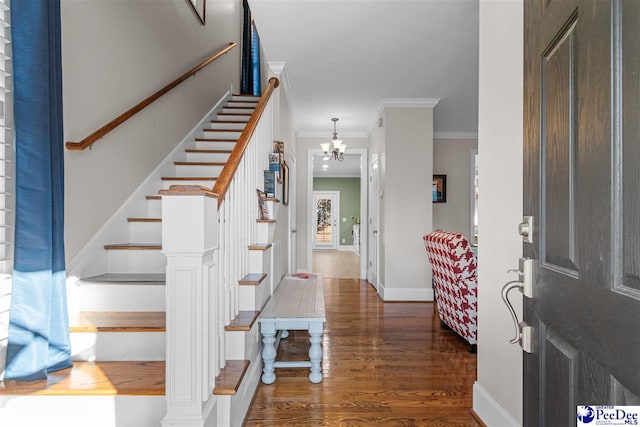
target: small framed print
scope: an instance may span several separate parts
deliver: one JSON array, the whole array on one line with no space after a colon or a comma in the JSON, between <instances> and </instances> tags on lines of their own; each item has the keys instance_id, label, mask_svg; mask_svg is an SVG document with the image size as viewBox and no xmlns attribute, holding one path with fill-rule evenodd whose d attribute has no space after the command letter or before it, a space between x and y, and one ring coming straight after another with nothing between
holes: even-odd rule
<instances>
[{"instance_id":1,"label":"small framed print","mask_svg":"<svg viewBox=\"0 0 640 427\"><path fill-rule=\"evenodd\" d=\"M433 175L432 188L432 199L433 203L446 203L446 175Z\"/></svg>"}]
</instances>

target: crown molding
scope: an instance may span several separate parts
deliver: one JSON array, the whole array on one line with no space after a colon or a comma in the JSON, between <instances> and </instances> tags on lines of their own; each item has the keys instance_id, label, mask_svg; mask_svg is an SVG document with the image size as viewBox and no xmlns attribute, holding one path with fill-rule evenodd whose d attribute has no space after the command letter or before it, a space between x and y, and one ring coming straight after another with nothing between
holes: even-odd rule
<instances>
[{"instance_id":1,"label":"crown molding","mask_svg":"<svg viewBox=\"0 0 640 427\"><path fill-rule=\"evenodd\" d=\"M439 102L441 98L383 98L380 102L382 109L390 107L397 108L435 108Z\"/></svg>"},{"instance_id":2,"label":"crown molding","mask_svg":"<svg viewBox=\"0 0 640 427\"><path fill-rule=\"evenodd\" d=\"M272 74L280 80L280 86L284 92L286 96L287 103L291 116L292 121L294 124L296 123L295 116L296 109L295 108L294 99L286 67L286 62L282 61L268 61L267 65Z\"/></svg>"},{"instance_id":3,"label":"crown molding","mask_svg":"<svg viewBox=\"0 0 640 427\"><path fill-rule=\"evenodd\" d=\"M327 132L327 130L302 130L297 132L297 137L308 138L323 138L332 139L332 132ZM368 138L368 136L365 132L361 131L339 131L338 134L339 138L343 139L348 138Z\"/></svg>"},{"instance_id":4,"label":"crown molding","mask_svg":"<svg viewBox=\"0 0 640 427\"><path fill-rule=\"evenodd\" d=\"M376 108L375 113L371 119L365 133L369 136L378 124L380 116L381 116L385 108L435 108L441 98L383 98L378 101Z\"/></svg>"}]
</instances>

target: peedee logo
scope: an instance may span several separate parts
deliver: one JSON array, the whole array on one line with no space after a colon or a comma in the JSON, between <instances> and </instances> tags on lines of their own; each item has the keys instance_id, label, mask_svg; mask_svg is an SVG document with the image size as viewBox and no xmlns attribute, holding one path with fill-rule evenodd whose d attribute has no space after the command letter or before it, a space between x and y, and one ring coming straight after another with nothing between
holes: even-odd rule
<instances>
[{"instance_id":1,"label":"peedee logo","mask_svg":"<svg viewBox=\"0 0 640 427\"><path fill-rule=\"evenodd\" d=\"M577 406L577 414L578 426L635 426L640 425L640 407L636 406L585 406Z\"/></svg>"},{"instance_id":2,"label":"peedee logo","mask_svg":"<svg viewBox=\"0 0 640 427\"><path fill-rule=\"evenodd\" d=\"M595 411L589 406L579 406L577 410L577 419L581 422L585 424L591 423L595 418Z\"/></svg>"}]
</instances>

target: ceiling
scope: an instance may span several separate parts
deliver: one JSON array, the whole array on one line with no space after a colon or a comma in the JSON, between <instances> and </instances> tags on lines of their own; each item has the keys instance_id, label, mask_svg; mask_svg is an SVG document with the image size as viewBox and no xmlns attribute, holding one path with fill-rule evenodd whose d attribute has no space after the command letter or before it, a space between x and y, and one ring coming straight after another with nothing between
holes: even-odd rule
<instances>
[{"instance_id":1,"label":"ceiling","mask_svg":"<svg viewBox=\"0 0 640 427\"><path fill-rule=\"evenodd\" d=\"M478 95L478 0L248 0L262 42L263 54L267 61L284 63L283 82L286 86L294 116L294 125L298 136L330 136L333 130L332 117L339 117L338 132L341 137L366 137L376 122L382 105L406 104L408 99L418 103L428 99L440 99L434 110L434 136L439 137L473 137L477 135Z\"/></svg>"}]
</instances>

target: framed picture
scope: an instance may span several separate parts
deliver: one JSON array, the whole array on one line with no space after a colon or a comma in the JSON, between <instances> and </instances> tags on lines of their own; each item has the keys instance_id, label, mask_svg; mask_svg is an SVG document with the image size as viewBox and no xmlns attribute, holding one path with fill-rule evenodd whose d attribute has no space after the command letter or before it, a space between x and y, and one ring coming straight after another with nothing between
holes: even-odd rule
<instances>
[{"instance_id":1,"label":"framed picture","mask_svg":"<svg viewBox=\"0 0 640 427\"><path fill-rule=\"evenodd\" d=\"M269 219L269 214L265 199L265 193L257 188L258 204L258 219L263 220Z\"/></svg>"},{"instance_id":2,"label":"framed picture","mask_svg":"<svg viewBox=\"0 0 640 427\"><path fill-rule=\"evenodd\" d=\"M433 203L446 203L446 175L433 175L432 188L432 199Z\"/></svg>"},{"instance_id":3,"label":"framed picture","mask_svg":"<svg viewBox=\"0 0 640 427\"><path fill-rule=\"evenodd\" d=\"M205 25L206 5L206 0L186 0L191 6L202 25Z\"/></svg>"},{"instance_id":4,"label":"framed picture","mask_svg":"<svg viewBox=\"0 0 640 427\"><path fill-rule=\"evenodd\" d=\"M289 168L285 161L283 161L282 164L282 179L283 183L282 202L284 206L288 206L289 202Z\"/></svg>"}]
</instances>

